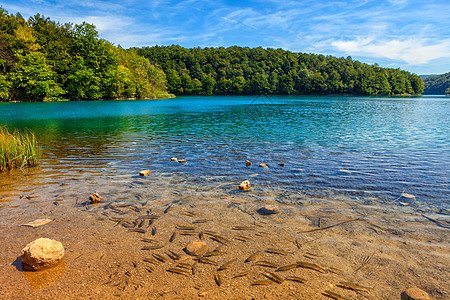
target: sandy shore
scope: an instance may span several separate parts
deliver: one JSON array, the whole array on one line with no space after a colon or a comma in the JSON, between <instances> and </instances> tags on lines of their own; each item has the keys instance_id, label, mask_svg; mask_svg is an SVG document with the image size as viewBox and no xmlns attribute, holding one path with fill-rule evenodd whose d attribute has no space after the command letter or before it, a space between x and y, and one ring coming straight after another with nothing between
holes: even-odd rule
<instances>
[{"instance_id":1,"label":"sandy shore","mask_svg":"<svg viewBox=\"0 0 450 300\"><path fill-rule=\"evenodd\" d=\"M287 194L278 189L259 186L256 178L247 178L254 184L248 193L237 190L238 182L230 182L225 178L214 178L205 182L187 180L181 177L134 176L96 176L83 181L76 178L56 178L43 185L31 175L18 172L14 175L3 175L0 209L0 234L2 238L0 249L0 299L107 299L111 298L144 299L331 299L323 293L328 290L348 299L400 299L401 292L410 287L416 286L428 292L433 299L450 299L450 268L449 211L430 208L406 197L391 203L380 203L377 199L368 197L358 202L341 196L316 198L301 192ZM64 261L58 267L38 272L25 272L21 269L20 252L24 245L40 237L51 238L62 242L66 250ZM195 257L188 257L184 262L195 266L187 275L167 272L178 264L168 257L169 250L181 255L187 243L199 239L203 240L211 250L218 249L219 255L207 257L217 265L196 262ZM298 267L283 271L262 265L261 261L271 262L277 267L303 262L318 266L313 268ZM277 205L281 213L273 215L260 215L257 210L267 204ZM21 225L40 218L51 218L52 222L36 228L26 227ZM95 190L104 198L99 205L88 205L88 198ZM265 285L253 285L259 281L266 281L269 271L284 280L280 283L270 280ZM341 282L349 282L366 287L355 290L343 288ZM251 262L244 262L254 252L259 252L258 260ZM232 260L233 264L225 270L217 271L220 266ZM144 246L158 245L163 247L153 250L141 250ZM286 279L294 276L304 279L303 283ZM154 254L165 256L165 262L155 260ZM213 276L218 274L221 280L220 287ZM173 242L168 242L175 231L177 235ZM132 231L132 228L145 230L144 233ZM246 276L234 277L245 270ZM283 250L274 254L270 249ZM152 239L156 242L146 242L142 239Z\"/></svg>"}]
</instances>

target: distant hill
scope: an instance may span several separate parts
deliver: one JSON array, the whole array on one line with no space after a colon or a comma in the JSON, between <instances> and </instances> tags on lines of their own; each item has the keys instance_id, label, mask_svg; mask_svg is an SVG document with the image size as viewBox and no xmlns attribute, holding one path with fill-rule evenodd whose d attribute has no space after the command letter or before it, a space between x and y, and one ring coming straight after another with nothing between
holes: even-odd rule
<instances>
[{"instance_id":1,"label":"distant hill","mask_svg":"<svg viewBox=\"0 0 450 300\"><path fill-rule=\"evenodd\" d=\"M423 94L445 94L450 92L450 72L440 75L423 75L419 76L424 80L424 90Z\"/></svg>"},{"instance_id":2,"label":"distant hill","mask_svg":"<svg viewBox=\"0 0 450 300\"><path fill-rule=\"evenodd\" d=\"M436 76L440 76L437 74L430 74L428 75L419 75L419 77L420 77L424 80L429 77Z\"/></svg>"}]
</instances>

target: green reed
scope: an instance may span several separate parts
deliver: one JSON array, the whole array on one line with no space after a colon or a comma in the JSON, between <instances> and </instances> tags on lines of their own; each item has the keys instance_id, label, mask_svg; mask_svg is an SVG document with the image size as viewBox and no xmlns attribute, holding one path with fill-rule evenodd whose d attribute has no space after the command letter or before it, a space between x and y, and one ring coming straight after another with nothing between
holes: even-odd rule
<instances>
[{"instance_id":1,"label":"green reed","mask_svg":"<svg viewBox=\"0 0 450 300\"><path fill-rule=\"evenodd\" d=\"M40 158L41 154L41 151L39 147L34 133L28 130L21 130L23 131L16 130L12 131L5 127L0 126L0 171L16 168L22 168L28 166L35 166Z\"/></svg>"}]
</instances>

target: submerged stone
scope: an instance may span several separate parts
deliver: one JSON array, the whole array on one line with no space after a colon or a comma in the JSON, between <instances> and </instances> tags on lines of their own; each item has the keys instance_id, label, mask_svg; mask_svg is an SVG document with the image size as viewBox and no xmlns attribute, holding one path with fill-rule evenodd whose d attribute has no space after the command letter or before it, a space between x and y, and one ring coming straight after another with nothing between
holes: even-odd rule
<instances>
[{"instance_id":1,"label":"submerged stone","mask_svg":"<svg viewBox=\"0 0 450 300\"><path fill-rule=\"evenodd\" d=\"M175 162L179 160L175 157L173 157L172 156L171 161L175 161Z\"/></svg>"},{"instance_id":2,"label":"submerged stone","mask_svg":"<svg viewBox=\"0 0 450 300\"><path fill-rule=\"evenodd\" d=\"M247 160L246 163L246 167L250 167L252 164L252 162Z\"/></svg>"},{"instance_id":3,"label":"submerged stone","mask_svg":"<svg viewBox=\"0 0 450 300\"><path fill-rule=\"evenodd\" d=\"M177 161L180 163L185 163L188 161L185 159L181 159Z\"/></svg>"},{"instance_id":4,"label":"submerged stone","mask_svg":"<svg viewBox=\"0 0 450 300\"><path fill-rule=\"evenodd\" d=\"M52 219L39 219L32 221L22 225L24 226L35 227L37 227L43 225L44 225L53 221Z\"/></svg>"},{"instance_id":5,"label":"submerged stone","mask_svg":"<svg viewBox=\"0 0 450 300\"><path fill-rule=\"evenodd\" d=\"M146 176L150 175L150 171L148 170L143 170L139 172L139 175L142 176Z\"/></svg>"},{"instance_id":6,"label":"submerged stone","mask_svg":"<svg viewBox=\"0 0 450 300\"><path fill-rule=\"evenodd\" d=\"M275 214L279 213L279 207L275 205L265 205L264 207L260 208L257 212L263 215L268 215Z\"/></svg>"},{"instance_id":7,"label":"submerged stone","mask_svg":"<svg viewBox=\"0 0 450 300\"><path fill-rule=\"evenodd\" d=\"M205 243L198 240L191 242L186 245L185 249L184 249L187 254L195 256L201 255L205 254L208 250L208 245Z\"/></svg>"},{"instance_id":8,"label":"submerged stone","mask_svg":"<svg viewBox=\"0 0 450 300\"><path fill-rule=\"evenodd\" d=\"M241 182L239 186L239 190L250 190L250 181L246 180L242 182Z\"/></svg>"},{"instance_id":9,"label":"submerged stone","mask_svg":"<svg viewBox=\"0 0 450 300\"><path fill-rule=\"evenodd\" d=\"M54 240L46 238L39 238L34 241L26 245L22 250L21 254L22 264L24 269L35 270L39 270L51 267L57 265L64 255L64 248L61 242Z\"/></svg>"},{"instance_id":10,"label":"submerged stone","mask_svg":"<svg viewBox=\"0 0 450 300\"><path fill-rule=\"evenodd\" d=\"M91 204L95 204L100 203L100 202L102 198L98 193L92 193L94 194L90 195L89 199Z\"/></svg>"},{"instance_id":11,"label":"submerged stone","mask_svg":"<svg viewBox=\"0 0 450 300\"><path fill-rule=\"evenodd\" d=\"M265 163L261 163L260 162L259 167L267 168L268 167Z\"/></svg>"}]
</instances>

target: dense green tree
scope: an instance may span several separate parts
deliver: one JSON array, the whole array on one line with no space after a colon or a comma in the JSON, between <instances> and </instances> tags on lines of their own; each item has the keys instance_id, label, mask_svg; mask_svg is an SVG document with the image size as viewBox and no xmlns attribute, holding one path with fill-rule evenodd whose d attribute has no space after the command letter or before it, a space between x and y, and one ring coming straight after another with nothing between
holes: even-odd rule
<instances>
[{"instance_id":1,"label":"dense green tree","mask_svg":"<svg viewBox=\"0 0 450 300\"><path fill-rule=\"evenodd\" d=\"M7 101L11 100L34 101L39 100L78 99L141 98L152 98L168 96L166 89L166 76L162 70L154 65L146 58L138 54L136 50L125 50L99 38L98 33L93 25L85 23L78 25L56 23L38 14L32 17L27 21L18 13L15 17L0 7L0 100Z\"/></svg>"},{"instance_id":2,"label":"dense green tree","mask_svg":"<svg viewBox=\"0 0 450 300\"><path fill-rule=\"evenodd\" d=\"M194 88L191 76L185 73L181 75L180 79L181 85L181 89L184 94L188 95L192 95L193 90Z\"/></svg>"},{"instance_id":3,"label":"dense green tree","mask_svg":"<svg viewBox=\"0 0 450 300\"><path fill-rule=\"evenodd\" d=\"M208 74L209 75L203 75L202 82L203 94L206 95L213 95L216 83L216 82L212 75Z\"/></svg>"},{"instance_id":4,"label":"dense green tree","mask_svg":"<svg viewBox=\"0 0 450 300\"><path fill-rule=\"evenodd\" d=\"M53 100L58 99L60 95L64 94L64 91L54 79L56 78L55 74L51 67L46 62L45 56L39 52L33 52L26 55L17 54L18 61L17 66L13 72L9 73L9 77L12 85L13 98L20 100L36 99L37 100Z\"/></svg>"},{"instance_id":5,"label":"dense green tree","mask_svg":"<svg viewBox=\"0 0 450 300\"><path fill-rule=\"evenodd\" d=\"M172 69L168 69L166 72L167 82L167 87L170 92L178 94L182 93L181 86L181 81L180 77L176 71Z\"/></svg>"}]
</instances>

